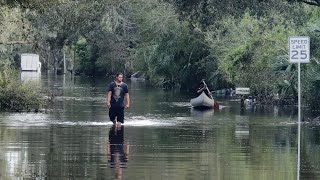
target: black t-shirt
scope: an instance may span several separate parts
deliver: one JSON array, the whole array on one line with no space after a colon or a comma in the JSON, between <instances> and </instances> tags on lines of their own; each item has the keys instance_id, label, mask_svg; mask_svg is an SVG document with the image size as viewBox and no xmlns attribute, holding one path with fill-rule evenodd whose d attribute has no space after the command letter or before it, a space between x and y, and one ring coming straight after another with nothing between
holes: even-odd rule
<instances>
[{"instance_id":1,"label":"black t-shirt","mask_svg":"<svg viewBox=\"0 0 320 180\"><path fill-rule=\"evenodd\" d=\"M115 82L113 82L109 84L108 91L111 91L111 102L110 100L111 107L124 107L124 97L127 92L128 94L128 88L126 83L120 83L122 84L117 86Z\"/></svg>"}]
</instances>

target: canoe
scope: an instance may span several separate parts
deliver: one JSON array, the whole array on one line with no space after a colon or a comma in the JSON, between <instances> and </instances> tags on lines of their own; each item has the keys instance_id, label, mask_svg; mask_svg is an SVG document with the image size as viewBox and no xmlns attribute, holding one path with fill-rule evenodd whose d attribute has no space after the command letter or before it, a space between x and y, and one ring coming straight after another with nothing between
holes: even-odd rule
<instances>
[{"instance_id":1,"label":"canoe","mask_svg":"<svg viewBox=\"0 0 320 180\"><path fill-rule=\"evenodd\" d=\"M206 92L202 92L199 96L190 100L191 105L195 108L213 108L214 106L214 100L208 97L205 93Z\"/></svg>"}]
</instances>

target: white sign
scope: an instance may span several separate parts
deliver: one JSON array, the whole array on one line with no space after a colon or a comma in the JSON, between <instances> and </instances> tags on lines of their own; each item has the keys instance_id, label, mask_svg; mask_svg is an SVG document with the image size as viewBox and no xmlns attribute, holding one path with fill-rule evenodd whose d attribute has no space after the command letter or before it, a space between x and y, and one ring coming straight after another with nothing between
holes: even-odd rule
<instances>
[{"instance_id":1,"label":"white sign","mask_svg":"<svg viewBox=\"0 0 320 180\"><path fill-rule=\"evenodd\" d=\"M31 54L23 53L25 54L21 54L21 70L24 71L41 71L41 64L39 60L39 55L35 54Z\"/></svg>"},{"instance_id":2,"label":"white sign","mask_svg":"<svg viewBox=\"0 0 320 180\"><path fill-rule=\"evenodd\" d=\"M236 94L250 94L250 88L236 88Z\"/></svg>"},{"instance_id":3,"label":"white sign","mask_svg":"<svg viewBox=\"0 0 320 180\"><path fill-rule=\"evenodd\" d=\"M291 36L293 37L289 37L289 58L291 63L309 63L310 59L310 38L306 36Z\"/></svg>"}]
</instances>

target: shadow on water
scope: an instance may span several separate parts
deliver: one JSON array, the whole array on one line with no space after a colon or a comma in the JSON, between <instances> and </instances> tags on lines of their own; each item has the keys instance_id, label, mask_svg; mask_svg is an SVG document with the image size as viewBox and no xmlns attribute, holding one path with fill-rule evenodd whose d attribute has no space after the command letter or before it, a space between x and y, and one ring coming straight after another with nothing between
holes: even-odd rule
<instances>
[{"instance_id":1,"label":"shadow on water","mask_svg":"<svg viewBox=\"0 0 320 180\"><path fill-rule=\"evenodd\" d=\"M124 137L124 126L122 125L115 125L110 128L109 133L109 141L107 147L107 151L108 161L110 164L110 168L113 168L115 172L115 178L118 179L122 179L123 175L123 173L122 169L125 168L128 161L129 151L129 146L128 142L125 142Z\"/></svg>"},{"instance_id":2,"label":"shadow on water","mask_svg":"<svg viewBox=\"0 0 320 180\"><path fill-rule=\"evenodd\" d=\"M212 108L208 108L202 109L191 108L190 110L192 117L200 118L202 119L209 118L213 118L214 112L215 112Z\"/></svg>"}]
</instances>

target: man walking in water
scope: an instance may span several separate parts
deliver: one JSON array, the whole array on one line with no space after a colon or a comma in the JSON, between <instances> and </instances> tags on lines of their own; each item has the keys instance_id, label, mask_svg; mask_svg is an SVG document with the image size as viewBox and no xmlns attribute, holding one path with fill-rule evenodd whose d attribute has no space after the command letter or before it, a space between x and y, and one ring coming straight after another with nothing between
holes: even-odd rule
<instances>
[{"instance_id":1,"label":"man walking in water","mask_svg":"<svg viewBox=\"0 0 320 180\"><path fill-rule=\"evenodd\" d=\"M124 108L129 108L130 106L130 99L128 91L128 87L126 83L122 82L123 78L123 74L121 73L117 73L116 76L116 80L110 83L108 88L107 99L107 105L109 109L109 117L110 119L113 123L115 125L119 124L124 123ZM126 104L124 104L124 99L126 99Z\"/></svg>"}]
</instances>

